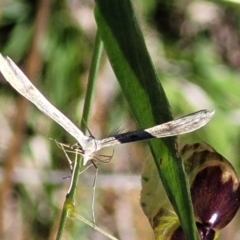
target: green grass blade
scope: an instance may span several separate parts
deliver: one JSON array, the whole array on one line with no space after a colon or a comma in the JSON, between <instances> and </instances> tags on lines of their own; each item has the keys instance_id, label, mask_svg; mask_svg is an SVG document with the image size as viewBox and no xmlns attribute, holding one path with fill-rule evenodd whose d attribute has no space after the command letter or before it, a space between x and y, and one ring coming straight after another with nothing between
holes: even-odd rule
<instances>
[{"instance_id":1,"label":"green grass blade","mask_svg":"<svg viewBox=\"0 0 240 240\"><path fill-rule=\"evenodd\" d=\"M153 66L144 42L142 34L139 28L130 3L128 0L96 0L97 5L95 15L99 33L102 39L113 69L121 86L127 100L141 128L148 127L168 121L172 119L169 105L162 87ZM154 140L150 142L150 147L152 151L158 171L169 198L180 219L183 228L188 238L192 240L198 239L195 224L188 186L185 176L182 163L176 155L175 144L175 137L161 140Z\"/></svg>"}]
</instances>

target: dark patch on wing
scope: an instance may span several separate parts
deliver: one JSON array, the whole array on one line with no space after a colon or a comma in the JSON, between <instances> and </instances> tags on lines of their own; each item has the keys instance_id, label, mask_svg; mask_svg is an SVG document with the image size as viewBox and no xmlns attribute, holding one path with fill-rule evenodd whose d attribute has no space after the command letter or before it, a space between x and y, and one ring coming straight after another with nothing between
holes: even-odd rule
<instances>
[{"instance_id":1,"label":"dark patch on wing","mask_svg":"<svg viewBox=\"0 0 240 240\"><path fill-rule=\"evenodd\" d=\"M138 141L145 140L153 138L156 138L153 135L147 132L143 131L137 131L135 132L129 132L117 135L114 137L121 143L125 143Z\"/></svg>"}]
</instances>

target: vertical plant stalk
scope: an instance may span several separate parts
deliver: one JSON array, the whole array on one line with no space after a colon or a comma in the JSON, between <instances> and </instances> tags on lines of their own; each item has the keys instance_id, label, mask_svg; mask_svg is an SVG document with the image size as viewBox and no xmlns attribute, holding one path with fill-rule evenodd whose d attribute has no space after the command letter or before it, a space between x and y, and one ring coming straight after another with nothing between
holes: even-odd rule
<instances>
[{"instance_id":1,"label":"vertical plant stalk","mask_svg":"<svg viewBox=\"0 0 240 240\"><path fill-rule=\"evenodd\" d=\"M89 119L90 112L96 80L99 70L100 62L103 50L103 44L98 33L97 33L95 41L95 45L89 74L87 90L85 100L82 119L81 124L81 128L83 132L86 132L87 126ZM82 157L79 157L74 163L74 167L73 169L71 185L70 187L64 203L56 239L58 240L62 239L62 237L66 224L67 220L69 216L74 216L76 211L75 208L75 199L78 182L79 177L79 173L82 166Z\"/></svg>"},{"instance_id":2,"label":"vertical plant stalk","mask_svg":"<svg viewBox=\"0 0 240 240\"><path fill-rule=\"evenodd\" d=\"M100 63L103 50L103 44L100 37L99 33L97 32L94 50L93 56L90 69L88 83L87 90L85 98L85 102L84 105L82 118L81 123L81 129L85 134L86 128L87 130L86 126L88 126L89 119L91 106L92 106L93 93L95 90L95 88L96 78L99 71Z\"/></svg>"},{"instance_id":3,"label":"vertical plant stalk","mask_svg":"<svg viewBox=\"0 0 240 240\"><path fill-rule=\"evenodd\" d=\"M11 147L8 152L6 160L4 161L6 164L4 167L4 175L3 180L0 191L0 236L3 236L3 229L4 205L3 203L7 192L11 189L12 185L12 173L20 152L22 146L24 135L23 137L26 126L26 114L29 103L27 99L20 97L18 106L15 119L16 119L13 138L11 141ZM42 66L42 59L40 55L39 48L40 45L45 36L49 20L50 10L50 6L51 2L47 0L40 0L39 3L38 10L35 22L36 26L31 48L29 52L29 56L26 62L25 68L26 70L26 75L31 79L36 80L38 74L41 70Z\"/></svg>"}]
</instances>

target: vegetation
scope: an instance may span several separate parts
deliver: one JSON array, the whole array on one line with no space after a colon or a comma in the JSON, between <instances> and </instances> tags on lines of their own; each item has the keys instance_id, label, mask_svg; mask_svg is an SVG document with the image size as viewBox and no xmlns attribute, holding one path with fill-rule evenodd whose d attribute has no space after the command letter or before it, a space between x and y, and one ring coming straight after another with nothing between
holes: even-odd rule
<instances>
[{"instance_id":1,"label":"vegetation","mask_svg":"<svg viewBox=\"0 0 240 240\"><path fill-rule=\"evenodd\" d=\"M128 0L122 10L127 9L129 14L122 16L121 10L115 12L115 19L105 24L106 17L113 15L116 5L105 9L107 1L96 1L100 8L94 9L96 4L89 1L45 1L14 0L0 3L0 52L11 57L24 71L45 96L67 116L80 125L90 69L96 41L97 26L105 48L93 95L88 127L93 135L98 138L110 135L119 127L127 131L151 126L171 119L171 113L177 117L205 108L217 110L214 119L203 129L179 138L180 145L197 142L207 142L233 164L236 170L240 175L240 165L238 160L240 135L239 126L240 91L239 78L240 57L239 4L235 2L179 1L167 1L160 3L153 1L135 1L133 5L150 55L158 76L156 76L147 55L142 55L139 62L135 61L139 54L132 56L131 51L136 45L142 52L141 32L136 25L128 26L128 19L132 17ZM59 142L74 143L74 139L20 96L1 77L0 100L1 137L0 152L0 160L2 168L2 178L0 200L0 234L6 239L55 239L63 206L69 186L71 173L64 154L49 138L56 138ZM98 164L99 172L96 190L95 208L96 222L98 226L120 239L152 239L151 228L139 205L140 185L140 177L144 162L151 157L149 149L145 143L134 143L115 147L113 157L109 164ZM75 194L75 205L77 213L68 221L63 233L63 239L101 239L102 235L84 223L78 220L80 215L91 221L92 217L91 206L95 168L90 168L79 176L79 184ZM178 183L176 179L183 181L183 192L186 186L181 170L181 165L173 164L175 160L169 158L171 163L159 170L170 198ZM172 156L174 139L161 141L151 140L154 156ZM220 233L219 239L238 239L237 230L237 215L233 222ZM134 74L141 69L141 76L136 74L151 94L146 99L138 95L139 86L133 80ZM164 93L159 94L159 84L153 83L159 76L168 100L166 103ZM185 212L181 207L189 200L186 194L186 202L175 201L174 209ZM118 84L109 64L109 58L120 84ZM117 48L118 44L125 47L125 55ZM105 149L102 154L112 155L112 149ZM82 124L81 129L86 128L86 124ZM125 37L132 41L124 42ZM165 169L171 169L174 173L169 172ZM135 32L127 31L132 28ZM168 105L172 108L169 112Z\"/></svg>"}]
</instances>

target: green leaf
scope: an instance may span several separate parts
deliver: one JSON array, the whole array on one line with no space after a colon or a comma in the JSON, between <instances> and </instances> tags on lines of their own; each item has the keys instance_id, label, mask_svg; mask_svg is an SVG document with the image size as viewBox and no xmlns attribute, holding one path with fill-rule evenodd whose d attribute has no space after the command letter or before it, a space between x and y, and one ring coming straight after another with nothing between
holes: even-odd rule
<instances>
[{"instance_id":1,"label":"green leaf","mask_svg":"<svg viewBox=\"0 0 240 240\"><path fill-rule=\"evenodd\" d=\"M105 48L114 71L121 86L123 92L129 104L140 127L144 128L163 123L172 119L168 101L153 66L144 41L142 33L139 27L132 8L131 3L127 0L95 0L97 4L95 14L98 30L103 41ZM185 175L182 162L177 156L176 149L176 138L168 138L160 140L154 140L149 143L159 174L168 196L179 218L187 238L192 240L198 239L193 212L190 199L189 188Z\"/></svg>"}]
</instances>

